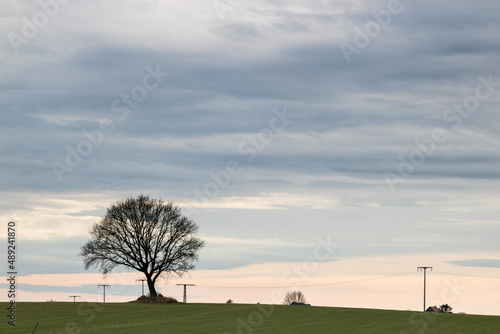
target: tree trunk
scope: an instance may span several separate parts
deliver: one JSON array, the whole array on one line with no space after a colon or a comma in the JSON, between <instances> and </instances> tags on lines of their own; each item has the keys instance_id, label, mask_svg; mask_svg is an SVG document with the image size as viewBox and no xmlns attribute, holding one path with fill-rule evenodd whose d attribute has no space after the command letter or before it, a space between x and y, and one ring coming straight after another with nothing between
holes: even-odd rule
<instances>
[{"instance_id":1,"label":"tree trunk","mask_svg":"<svg viewBox=\"0 0 500 334\"><path fill-rule=\"evenodd\" d=\"M150 294L150 297L156 297L157 295L157 294L154 283L152 279L152 276L146 274L146 277L149 290Z\"/></svg>"}]
</instances>

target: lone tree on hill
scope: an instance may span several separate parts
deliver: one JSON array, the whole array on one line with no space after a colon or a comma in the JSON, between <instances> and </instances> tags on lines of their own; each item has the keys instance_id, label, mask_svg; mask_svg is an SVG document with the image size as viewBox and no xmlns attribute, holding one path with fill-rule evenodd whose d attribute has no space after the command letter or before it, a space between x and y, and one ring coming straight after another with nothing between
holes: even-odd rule
<instances>
[{"instance_id":1,"label":"lone tree on hill","mask_svg":"<svg viewBox=\"0 0 500 334\"><path fill-rule=\"evenodd\" d=\"M301 303L307 303L305 296L301 291L290 291L285 294L285 296L283 302L284 305L290 305L294 302Z\"/></svg>"},{"instance_id":2,"label":"lone tree on hill","mask_svg":"<svg viewBox=\"0 0 500 334\"><path fill-rule=\"evenodd\" d=\"M158 278L164 276L173 276L181 277L185 272L194 269L193 261L197 261L199 250L204 246L204 242L196 236L198 225L180 213L180 208L170 203L166 203L161 200L152 199L144 195L140 195L136 198L129 198L124 201L120 201L108 208L106 213L99 223L94 224L90 231L90 239L81 249L80 255L83 259L86 270L92 267L99 267L100 271L105 275L109 273L117 266L122 265L145 274L151 298L156 296L155 282Z\"/></svg>"}]
</instances>

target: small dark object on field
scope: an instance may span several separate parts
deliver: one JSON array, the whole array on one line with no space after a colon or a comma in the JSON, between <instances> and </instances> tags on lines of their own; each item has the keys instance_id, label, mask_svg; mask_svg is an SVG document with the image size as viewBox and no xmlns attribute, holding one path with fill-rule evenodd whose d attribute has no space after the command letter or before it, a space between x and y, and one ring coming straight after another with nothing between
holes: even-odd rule
<instances>
[{"instance_id":1,"label":"small dark object on field","mask_svg":"<svg viewBox=\"0 0 500 334\"><path fill-rule=\"evenodd\" d=\"M307 306L311 306L311 304L301 303L297 302L293 302L289 305L298 305Z\"/></svg>"},{"instance_id":2,"label":"small dark object on field","mask_svg":"<svg viewBox=\"0 0 500 334\"><path fill-rule=\"evenodd\" d=\"M35 327L32 333L33 334L34 334L38 326L39 322L37 322Z\"/></svg>"}]
</instances>

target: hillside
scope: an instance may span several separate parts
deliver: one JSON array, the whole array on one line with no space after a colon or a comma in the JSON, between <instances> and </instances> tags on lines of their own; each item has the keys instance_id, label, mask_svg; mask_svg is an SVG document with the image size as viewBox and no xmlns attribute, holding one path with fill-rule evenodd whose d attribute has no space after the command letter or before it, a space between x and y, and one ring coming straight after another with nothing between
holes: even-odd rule
<instances>
[{"instance_id":1,"label":"hillside","mask_svg":"<svg viewBox=\"0 0 500 334\"><path fill-rule=\"evenodd\" d=\"M6 319L0 326L0 333L32 333L37 321L39 324L35 333L97 333L101 334L174 333L338 333L387 334L436 333L443 334L500 333L500 317L456 314L433 314L418 312L322 307L233 304L151 304L113 303L101 304L61 302L47 302L43 303L18 303L16 310L16 327L9 326ZM6 313L7 303L1 303L1 308Z\"/></svg>"}]
</instances>

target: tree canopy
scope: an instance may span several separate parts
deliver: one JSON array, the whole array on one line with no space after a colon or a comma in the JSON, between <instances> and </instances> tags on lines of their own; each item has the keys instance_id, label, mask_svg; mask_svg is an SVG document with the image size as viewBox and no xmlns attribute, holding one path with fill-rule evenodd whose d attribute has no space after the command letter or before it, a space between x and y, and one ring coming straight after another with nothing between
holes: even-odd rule
<instances>
[{"instance_id":1,"label":"tree canopy","mask_svg":"<svg viewBox=\"0 0 500 334\"><path fill-rule=\"evenodd\" d=\"M159 277L174 276L180 277L185 273L195 268L193 262L198 260L198 253L204 245L204 241L197 237L198 225L188 218L182 215L179 208L170 202L166 203L160 199L152 199L148 196L140 195L136 198L129 198L110 206L101 221L93 225L90 231L90 240L82 247L80 255L83 259L85 269L92 267L98 267L103 274L108 274L117 266L121 265L143 273L146 278L151 297L157 297L155 283Z\"/></svg>"},{"instance_id":2,"label":"tree canopy","mask_svg":"<svg viewBox=\"0 0 500 334\"><path fill-rule=\"evenodd\" d=\"M303 303L303 304L307 303L307 301L304 294L300 291L290 291L285 294L285 296L283 302L284 305L290 305L294 302L299 303Z\"/></svg>"}]
</instances>

